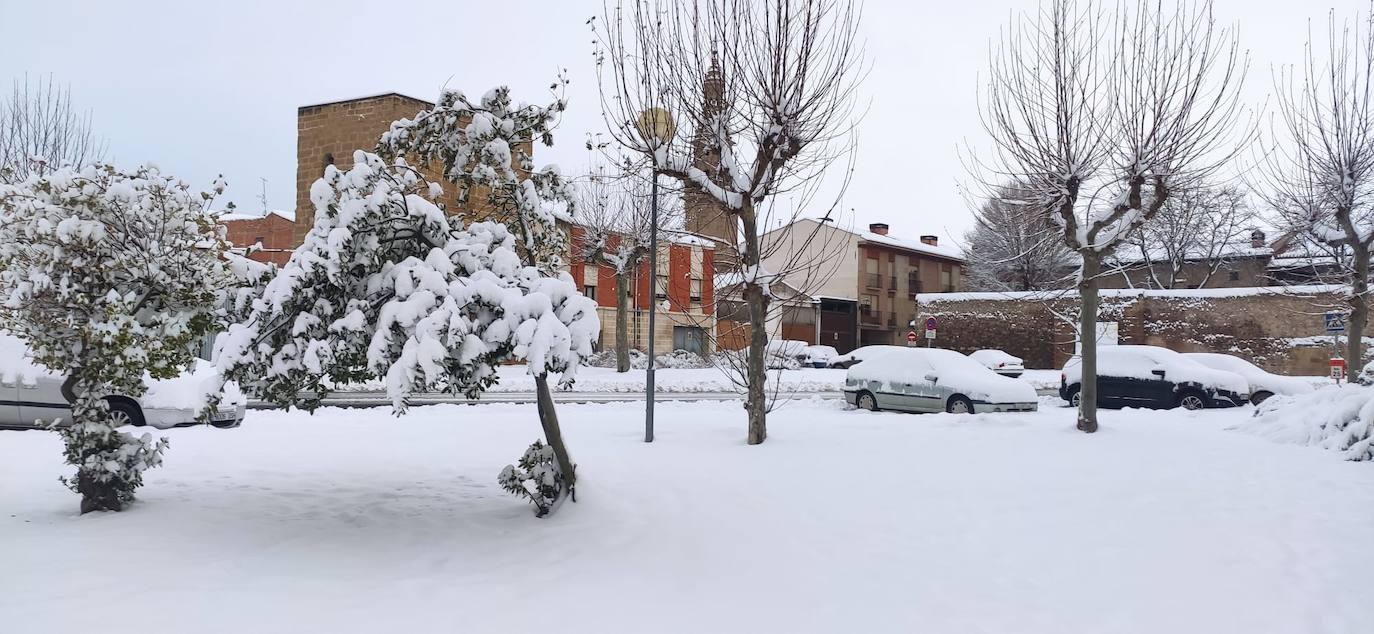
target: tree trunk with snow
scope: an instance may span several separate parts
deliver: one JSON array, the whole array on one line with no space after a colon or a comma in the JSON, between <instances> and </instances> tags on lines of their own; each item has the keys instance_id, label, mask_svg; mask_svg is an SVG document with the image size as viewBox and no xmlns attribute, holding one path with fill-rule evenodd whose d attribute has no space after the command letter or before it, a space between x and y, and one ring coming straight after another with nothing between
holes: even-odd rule
<instances>
[{"instance_id":1,"label":"tree trunk with snow","mask_svg":"<svg viewBox=\"0 0 1374 634\"><path fill-rule=\"evenodd\" d=\"M574 490L575 482L575 466L561 436L561 430L553 398L546 374L536 375L537 408L540 421L548 446L553 449L559 468L563 475L565 487L570 494Z\"/></svg>"},{"instance_id":2,"label":"tree trunk with snow","mask_svg":"<svg viewBox=\"0 0 1374 634\"><path fill-rule=\"evenodd\" d=\"M1370 265L1370 247L1368 243L1356 242L1352 246L1352 253L1354 274L1351 279L1350 312L1347 327L1347 345L1346 360L1348 371L1359 372L1363 366L1363 333L1368 322L1368 300Z\"/></svg>"},{"instance_id":3,"label":"tree trunk with snow","mask_svg":"<svg viewBox=\"0 0 1374 634\"><path fill-rule=\"evenodd\" d=\"M615 346L617 373L627 373L631 368L629 328L630 296L631 279L629 273L625 271L617 271L616 277L617 312L615 326L616 341Z\"/></svg>"},{"instance_id":4,"label":"tree trunk with snow","mask_svg":"<svg viewBox=\"0 0 1374 634\"><path fill-rule=\"evenodd\" d=\"M1099 255L1090 249L1085 249L1079 252L1083 255L1082 276L1078 286L1081 304L1079 330L1081 379L1080 384L1080 401L1078 412L1077 428L1086 433L1094 433L1098 430L1097 415L1097 315L1099 307L1099 294L1097 277L1100 272Z\"/></svg>"}]
</instances>

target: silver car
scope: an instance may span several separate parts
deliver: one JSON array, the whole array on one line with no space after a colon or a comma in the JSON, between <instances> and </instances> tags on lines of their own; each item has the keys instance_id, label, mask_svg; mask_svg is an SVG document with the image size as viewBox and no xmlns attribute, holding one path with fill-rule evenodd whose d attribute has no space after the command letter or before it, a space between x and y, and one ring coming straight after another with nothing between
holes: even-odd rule
<instances>
[{"instance_id":1,"label":"silver car","mask_svg":"<svg viewBox=\"0 0 1374 634\"><path fill-rule=\"evenodd\" d=\"M844 390L847 402L860 408L874 411L885 409L912 412L970 413L1035 411L1039 405L1034 387L1026 382L999 375L966 356L950 350L925 348L895 348L848 368Z\"/></svg>"},{"instance_id":2,"label":"silver car","mask_svg":"<svg viewBox=\"0 0 1374 634\"><path fill-rule=\"evenodd\" d=\"M61 392L62 377L32 364L28 359L27 346L11 335L0 333L0 428L38 428L57 418L69 423L72 411ZM196 424L200 409L196 406L198 389L214 370L207 361L199 360L194 370L173 379L147 381L150 390L141 398L117 395L106 398L116 425L149 426L161 429ZM211 418L211 424L217 427L235 427L243 421L247 401L231 384L217 410Z\"/></svg>"}]
</instances>

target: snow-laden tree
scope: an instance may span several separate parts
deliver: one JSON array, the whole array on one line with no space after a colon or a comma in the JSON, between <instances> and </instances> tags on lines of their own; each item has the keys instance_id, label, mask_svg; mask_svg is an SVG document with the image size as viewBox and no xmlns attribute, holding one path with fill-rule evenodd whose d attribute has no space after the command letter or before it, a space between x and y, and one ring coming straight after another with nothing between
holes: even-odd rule
<instances>
[{"instance_id":1,"label":"snow-laden tree","mask_svg":"<svg viewBox=\"0 0 1374 634\"><path fill-rule=\"evenodd\" d=\"M67 377L61 389L72 405L72 421L55 427L64 440L67 463L77 467L76 476L63 481L82 497L81 511L119 510L131 501L146 469L160 465L166 441L119 431L106 399L113 395L140 396L146 389L143 377L171 378L194 362L197 341L216 326L223 292L233 281L221 256L226 247L221 229L203 209L214 194L191 192L189 186L148 166L125 172L108 165L96 164L79 169L63 168L46 174L36 173L16 185L0 185L0 310L8 330L26 342L36 362Z\"/></svg>"},{"instance_id":2,"label":"snow-laden tree","mask_svg":"<svg viewBox=\"0 0 1374 634\"><path fill-rule=\"evenodd\" d=\"M623 0L608 6L600 23L594 23L604 116L611 135L623 151L645 157L656 173L681 181L687 194L708 201L738 229L737 252L737 299L748 307L749 345L743 368L749 444L764 443L770 400L767 393L767 323L773 298L769 285L780 279L806 292L802 278L824 282L834 258L803 256L816 240L838 203L812 205L827 170L852 147L853 103L864 70L858 24L861 10L853 0L729 0L722 2L678 2L666 0ZM823 220L817 223L797 222L804 218Z\"/></svg>"},{"instance_id":3,"label":"snow-laden tree","mask_svg":"<svg viewBox=\"0 0 1374 634\"><path fill-rule=\"evenodd\" d=\"M587 274L596 275L598 266L607 266L614 272L617 313L614 344L618 372L627 372L631 369L629 323L632 310L630 299L639 271L649 258L655 224L651 212L650 183L638 173L637 166L618 164L612 169L597 163L577 186L575 220L584 233L574 256L592 265ZM679 196L664 195L659 200L658 221L661 240L666 244L681 223L681 200Z\"/></svg>"},{"instance_id":4,"label":"snow-laden tree","mask_svg":"<svg viewBox=\"0 0 1374 634\"><path fill-rule=\"evenodd\" d=\"M594 303L580 294L567 274L554 275L524 263L517 252L518 238L501 223L479 222L465 227L431 201L442 191L400 160L388 165L379 155L357 151L353 167L346 171L330 166L309 192L316 209L315 224L287 263L253 300L246 320L231 326L219 341L216 362L226 378L236 380L267 401L313 409L334 384L381 378L397 414L403 413L412 393L439 390L474 398L495 381L497 364L523 358L538 377L561 372L565 383L573 382L580 359L589 354L599 330ZM573 465L564 452L557 460L560 489L570 489L574 482ZM555 427L548 442L563 444ZM535 500L545 511L553 500Z\"/></svg>"},{"instance_id":5,"label":"snow-laden tree","mask_svg":"<svg viewBox=\"0 0 1374 634\"><path fill-rule=\"evenodd\" d=\"M0 98L0 182L17 183L40 171L63 167L77 167L102 160L105 144L92 133L90 112L79 112L73 103L69 87L55 85L51 77L33 82L26 76L22 82L16 79L9 95Z\"/></svg>"},{"instance_id":6,"label":"snow-laden tree","mask_svg":"<svg viewBox=\"0 0 1374 634\"><path fill-rule=\"evenodd\" d=\"M1293 231L1312 252L1326 256L1332 264L1331 274L1320 275L1328 281L1348 285L1346 362L1350 368L1360 368L1365 357L1361 338L1369 320L1371 260L1374 255L1374 28L1368 15L1352 24L1339 25L1334 12L1330 14L1325 52L1315 50L1312 41L1307 42L1304 64L1297 70L1285 69L1276 76L1276 93L1281 115L1271 150L1260 160L1266 182L1259 187L1287 230Z\"/></svg>"},{"instance_id":7,"label":"snow-laden tree","mask_svg":"<svg viewBox=\"0 0 1374 634\"><path fill-rule=\"evenodd\" d=\"M1257 219L1244 191L1234 186L1203 186L1174 193L1151 220L1129 241L1130 245L1117 250L1114 265L1126 274L1133 269L1143 269L1147 288L1172 289L1184 282L1183 273L1190 268L1200 274L1187 278L1186 283L1202 288L1219 271L1252 251L1250 237Z\"/></svg>"},{"instance_id":8,"label":"snow-laden tree","mask_svg":"<svg viewBox=\"0 0 1374 634\"><path fill-rule=\"evenodd\" d=\"M524 265L549 276L557 276L569 253L568 235L559 224L559 210L572 206L570 187L554 166L536 169L532 154L535 141L547 147L553 144L552 132L567 104L562 95L568 81L561 76L551 87L554 99L548 106L512 103L508 87L493 88L475 102L459 91L444 91L434 107L420 112L413 118L394 122L377 145L383 156L406 156L442 169L443 177L456 187L462 215L505 224L515 239L516 251ZM548 446L554 451L571 485L571 460L562 439L547 372L562 370L532 362L531 371L535 376L538 410ZM578 294L579 304L585 303L590 321L595 322L594 303Z\"/></svg>"},{"instance_id":9,"label":"snow-laden tree","mask_svg":"<svg viewBox=\"0 0 1374 634\"><path fill-rule=\"evenodd\" d=\"M995 149L981 167L991 173L979 177L991 187L1010 181L1022 183L1058 229L1063 242L1082 261L1076 282L1080 298L1079 333L1096 333L1098 283L1105 260L1157 214L1175 192L1198 186L1230 159L1253 132L1235 130L1242 113L1238 100L1246 64L1233 32L1215 25L1211 0L1185 1L1167 6L1160 0L1123 5L1093 0L1049 0L1016 20L993 47L981 115ZM1096 431L1096 342L1089 334L1081 335L1083 376L1077 428L1090 433Z\"/></svg>"},{"instance_id":10,"label":"snow-laden tree","mask_svg":"<svg viewBox=\"0 0 1374 634\"><path fill-rule=\"evenodd\" d=\"M975 217L976 224L965 236L964 252L967 259L968 282L973 291L1030 291L1062 288L1069 283L1071 273L1077 266L1076 256L1063 242L1057 227L1040 206L1035 204L1028 191L1013 185L999 188L994 196L985 200Z\"/></svg>"}]
</instances>

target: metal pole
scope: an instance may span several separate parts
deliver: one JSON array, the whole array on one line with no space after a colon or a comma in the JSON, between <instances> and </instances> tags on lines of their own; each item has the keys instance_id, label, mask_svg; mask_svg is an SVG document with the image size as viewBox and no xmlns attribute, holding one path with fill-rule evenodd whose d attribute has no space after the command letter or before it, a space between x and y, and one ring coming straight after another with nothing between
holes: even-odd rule
<instances>
[{"instance_id":1,"label":"metal pole","mask_svg":"<svg viewBox=\"0 0 1374 634\"><path fill-rule=\"evenodd\" d=\"M655 319L656 307L658 236L657 200L658 191L657 172L654 168L651 172L652 177L651 192L651 241L650 267L648 337L648 363L646 375L646 405L645 442L649 443L654 441L655 376Z\"/></svg>"}]
</instances>

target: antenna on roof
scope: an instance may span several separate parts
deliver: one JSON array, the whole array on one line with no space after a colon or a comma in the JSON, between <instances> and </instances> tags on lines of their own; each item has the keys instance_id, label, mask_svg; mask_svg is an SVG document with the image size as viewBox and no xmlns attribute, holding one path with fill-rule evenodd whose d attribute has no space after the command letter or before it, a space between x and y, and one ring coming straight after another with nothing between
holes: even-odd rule
<instances>
[{"instance_id":1,"label":"antenna on roof","mask_svg":"<svg viewBox=\"0 0 1374 634\"><path fill-rule=\"evenodd\" d=\"M268 214L266 189L267 179L264 177L260 177L261 185L261 192L259 198L262 205L263 213L264 217Z\"/></svg>"}]
</instances>

